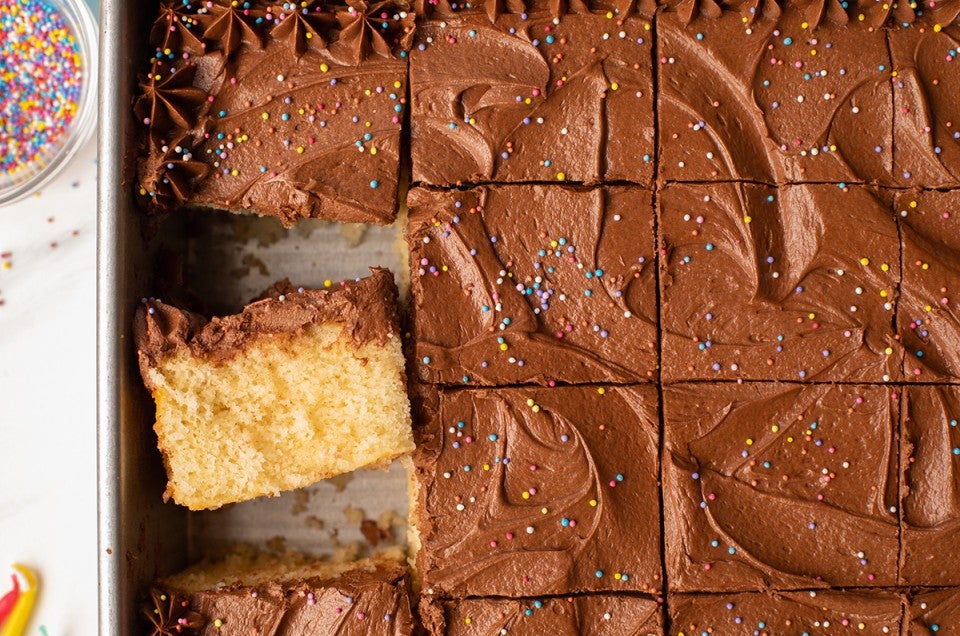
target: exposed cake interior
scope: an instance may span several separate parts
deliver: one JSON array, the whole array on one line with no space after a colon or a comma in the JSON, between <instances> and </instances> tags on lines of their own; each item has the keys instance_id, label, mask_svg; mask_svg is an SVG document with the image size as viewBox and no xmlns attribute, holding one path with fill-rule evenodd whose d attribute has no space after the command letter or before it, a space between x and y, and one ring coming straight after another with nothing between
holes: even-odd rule
<instances>
[{"instance_id":1,"label":"exposed cake interior","mask_svg":"<svg viewBox=\"0 0 960 636\"><path fill-rule=\"evenodd\" d=\"M367 279L330 292L315 290L293 291L253 303L241 314L211 321L198 330L189 324L203 319L155 302L142 313L139 343L143 376L158 406L155 429L168 472L167 496L192 509L204 509L298 488L365 466L380 465L413 450L409 404L405 389L404 362L396 319L395 290L389 273L376 273L379 280ZM390 293L379 293L388 280Z\"/></svg>"},{"instance_id":2,"label":"exposed cake interior","mask_svg":"<svg viewBox=\"0 0 960 636\"><path fill-rule=\"evenodd\" d=\"M220 560L203 562L162 580L161 587L168 588L182 594L188 594L215 590L228 586L239 585L252 588L269 584L305 580L335 584L337 579L346 573L372 573L379 569L404 568L404 557L401 549L395 548L379 552L373 556L355 561L331 561L315 559L296 553L291 553L280 556L251 550L239 549Z\"/></svg>"}]
</instances>

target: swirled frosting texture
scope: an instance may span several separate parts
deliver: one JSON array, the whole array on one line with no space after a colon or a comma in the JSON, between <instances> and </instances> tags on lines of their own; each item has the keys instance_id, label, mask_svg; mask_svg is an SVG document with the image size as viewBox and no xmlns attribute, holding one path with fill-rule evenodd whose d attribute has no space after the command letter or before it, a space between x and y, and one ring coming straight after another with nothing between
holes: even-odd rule
<instances>
[{"instance_id":1,"label":"swirled frosting texture","mask_svg":"<svg viewBox=\"0 0 960 636\"><path fill-rule=\"evenodd\" d=\"M663 375L666 380L723 379L881 382L901 379L903 355L894 327L900 264L898 229L887 195L871 187L804 184L776 188L747 184L670 184L658 193L661 264Z\"/></svg>"},{"instance_id":2,"label":"swirled frosting texture","mask_svg":"<svg viewBox=\"0 0 960 636\"><path fill-rule=\"evenodd\" d=\"M772 383L687 384L664 387L664 497L667 579L672 590L686 592L876 586L891 586L897 583L898 550L898 450L896 434L899 411L899 395L884 387L849 385L783 385Z\"/></svg>"},{"instance_id":3,"label":"swirled frosting texture","mask_svg":"<svg viewBox=\"0 0 960 636\"><path fill-rule=\"evenodd\" d=\"M960 272L960 191L927 191L913 190L899 193L896 199L896 210L899 216L902 236L903 276L898 314L898 325L906 349L905 376L911 380L960 383Z\"/></svg>"},{"instance_id":4,"label":"swirled frosting texture","mask_svg":"<svg viewBox=\"0 0 960 636\"><path fill-rule=\"evenodd\" d=\"M415 458L419 485L419 524L422 546L417 563L424 593L441 597L490 596L525 597L583 592L657 591L662 585L659 549L659 526L657 438L657 390L651 386L598 388L585 386L533 389L464 390L440 394L438 407L419 433L419 448Z\"/></svg>"},{"instance_id":5,"label":"swirled frosting texture","mask_svg":"<svg viewBox=\"0 0 960 636\"><path fill-rule=\"evenodd\" d=\"M396 216L402 118L405 102L406 60L394 55L406 44L412 28L412 16L388 1L371 4L358 0L333 10L313 1L291 9L291 3L254 2L239 4L224 0L183 2L166 0L150 37L154 50L134 111L144 127L137 190L149 210L166 210L180 206L223 209L278 217L287 226L304 217L383 224L392 222Z\"/></svg>"},{"instance_id":6,"label":"swirled frosting texture","mask_svg":"<svg viewBox=\"0 0 960 636\"><path fill-rule=\"evenodd\" d=\"M418 188L409 195L415 364L420 380L444 384L489 385L648 381L656 377L656 297L652 202L650 191L637 187L578 188L555 186L512 185L480 187L465 191L439 192Z\"/></svg>"},{"instance_id":7,"label":"swirled frosting texture","mask_svg":"<svg viewBox=\"0 0 960 636\"><path fill-rule=\"evenodd\" d=\"M806 592L754 593L711 595L678 595L670 598L671 634L729 634L750 633L759 626L765 634L794 634L837 633L844 630L872 636L899 635L903 601L899 595L888 591L865 592L849 592L819 591L815 593Z\"/></svg>"},{"instance_id":8,"label":"swirled frosting texture","mask_svg":"<svg viewBox=\"0 0 960 636\"><path fill-rule=\"evenodd\" d=\"M660 605L652 599L627 596L605 595L542 599L469 599L453 601L421 600L420 613L428 633L452 636L501 636L506 633L533 634L587 634L595 636L661 636L663 632L663 617Z\"/></svg>"},{"instance_id":9,"label":"swirled frosting texture","mask_svg":"<svg viewBox=\"0 0 960 636\"><path fill-rule=\"evenodd\" d=\"M889 37L893 66L897 73L894 83L895 117L894 177L899 185L931 187L960 187L960 99L960 34L960 3L940 1L931 10L925 2L923 16L911 25L891 30Z\"/></svg>"},{"instance_id":10,"label":"swirled frosting texture","mask_svg":"<svg viewBox=\"0 0 960 636\"><path fill-rule=\"evenodd\" d=\"M854 20L843 26L834 20L847 14L830 9L840 3L820 2L806 8L791 1L779 12L724 10L715 16L695 14L689 19L680 11L665 11L657 16L659 99L660 180L707 181L744 179L774 184L804 182L891 182L893 103L890 84L891 64L884 32Z\"/></svg>"},{"instance_id":11,"label":"swirled frosting texture","mask_svg":"<svg viewBox=\"0 0 960 636\"><path fill-rule=\"evenodd\" d=\"M960 623L960 590L954 589L945 589L941 590L927 590L921 591L911 596L909 606L908 624L905 631L913 636L934 636L956 630Z\"/></svg>"},{"instance_id":12,"label":"swirled frosting texture","mask_svg":"<svg viewBox=\"0 0 960 636\"><path fill-rule=\"evenodd\" d=\"M960 573L955 565L960 562L960 386L914 386L907 389L903 420L901 462L903 473L903 538L902 583L909 585L960 585Z\"/></svg>"},{"instance_id":13,"label":"swirled frosting texture","mask_svg":"<svg viewBox=\"0 0 960 636\"><path fill-rule=\"evenodd\" d=\"M611 10L554 12L546 2L532 3L528 14L502 13L492 22L484 11L467 12L425 20L419 27L411 57L411 146L414 182L443 186L465 182L581 181L619 180L650 184L653 178L654 126L651 19L632 12L615 13Z\"/></svg>"}]
</instances>

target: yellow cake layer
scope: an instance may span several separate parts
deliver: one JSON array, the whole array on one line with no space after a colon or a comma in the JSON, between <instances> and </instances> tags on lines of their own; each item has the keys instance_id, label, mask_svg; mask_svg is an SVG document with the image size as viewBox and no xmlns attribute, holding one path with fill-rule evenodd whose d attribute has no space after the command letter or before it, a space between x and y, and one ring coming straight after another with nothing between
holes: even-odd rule
<instances>
[{"instance_id":1,"label":"yellow cake layer","mask_svg":"<svg viewBox=\"0 0 960 636\"><path fill-rule=\"evenodd\" d=\"M194 357L188 349L181 349L149 370L157 407L156 430L169 475L166 496L195 511L302 487L364 466L381 465L414 449L410 412L403 371L404 363L399 338L392 338L382 346L371 342L358 347L344 337L342 323L322 323L310 326L302 334L263 335L226 362Z\"/></svg>"}]
</instances>

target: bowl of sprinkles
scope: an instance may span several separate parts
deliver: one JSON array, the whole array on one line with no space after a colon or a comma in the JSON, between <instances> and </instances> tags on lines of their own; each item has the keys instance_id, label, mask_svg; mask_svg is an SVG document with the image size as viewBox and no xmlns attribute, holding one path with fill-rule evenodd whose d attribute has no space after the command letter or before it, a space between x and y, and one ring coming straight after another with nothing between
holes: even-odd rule
<instances>
[{"instance_id":1,"label":"bowl of sprinkles","mask_svg":"<svg viewBox=\"0 0 960 636\"><path fill-rule=\"evenodd\" d=\"M19 200L35 192L59 174L90 137L96 126L96 98L97 27L90 9L83 0L0 0L0 206Z\"/></svg>"}]
</instances>

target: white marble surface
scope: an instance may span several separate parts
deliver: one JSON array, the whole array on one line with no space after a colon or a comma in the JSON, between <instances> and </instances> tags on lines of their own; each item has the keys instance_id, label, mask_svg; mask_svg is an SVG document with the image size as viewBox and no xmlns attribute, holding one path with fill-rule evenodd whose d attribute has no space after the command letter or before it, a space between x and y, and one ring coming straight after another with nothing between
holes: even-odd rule
<instances>
[{"instance_id":1,"label":"white marble surface","mask_svg":"<svg viewBox=\"0 0 960 636\"><path fill-rule=\"evenodd\" d=\"M18 561L36 570L41 578L41 590L27 634L78 635L97 634L96 417L95 333L96 327L96 183L95 142L91 142L63 175L40 194L12 206L0 207L0 596L10 589L9 565Z\"/></svg>"}]
</instances>

